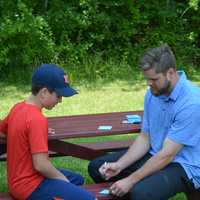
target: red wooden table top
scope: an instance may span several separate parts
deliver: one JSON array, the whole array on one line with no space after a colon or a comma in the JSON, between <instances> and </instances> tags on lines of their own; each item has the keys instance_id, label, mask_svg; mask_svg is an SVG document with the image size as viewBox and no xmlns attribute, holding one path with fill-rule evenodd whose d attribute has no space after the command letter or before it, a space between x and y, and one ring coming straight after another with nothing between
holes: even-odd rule
<instances>
[{"instance_id":1,"label":"red wooden table top","mask_svg":"<svg viewBox=\"0 0 200 200\"><path fill-rule=\"evenodd\" d=\"M107 135L126 134L129 133L136 133L140 132L140 125L138 124L125 124L121 122L126 119L126 115L130 115L135 114L142 116L143 112L141 111L131 111L129 112L122 112L106 113L100 114L78 115L70 116L56 117L52 117L48 118L49 126L49 128L51 128L55 129L55 134L49 134L49 139L67 139L71 138L90 137L100 136ZM98 126L112 126L112 130L98 130Z\"/></svg>"},{"instance_id":2,"label":"red wooden table top","mask_svg":"<svg viewBox=\"0 0 200 200\"><path fill-rule=\"evenodd\" d=\"M108 113L96 114L80 115L68 116L54 117L50 117L48 118L49 128L51 128L55 129L55 134L49 134L49 140L56 139L67 139L71 138L90 137L110 135L124 134L131 133L136 133L140 132L140 124L125 124L121 122L126 118L126 115L136 114L142 116L143 112L144 111L131 111L129 112L118 112ZM107 125L112 126L112 130L98 130L98 126L102 126ZM2 145L6 143L5 139L0 138L0 144L3 144Z\"/></svg>"}]
</instances>

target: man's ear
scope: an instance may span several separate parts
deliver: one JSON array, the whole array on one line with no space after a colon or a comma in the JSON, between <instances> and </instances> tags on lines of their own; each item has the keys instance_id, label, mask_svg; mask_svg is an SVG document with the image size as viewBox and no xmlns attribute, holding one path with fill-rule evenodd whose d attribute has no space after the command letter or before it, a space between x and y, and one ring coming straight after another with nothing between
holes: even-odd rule
<instances>
[{"instance_id":1,"label":"man's ear","mask_svg":"<svg viewBox=\"0 0 200 200\"><path fill-rule=\"evenodd\" d=\"M176 74L176 70L173 68L169 68L167 72L167 77L168 79L172 79L172 77Z\"/></svg>"}]
</instances>

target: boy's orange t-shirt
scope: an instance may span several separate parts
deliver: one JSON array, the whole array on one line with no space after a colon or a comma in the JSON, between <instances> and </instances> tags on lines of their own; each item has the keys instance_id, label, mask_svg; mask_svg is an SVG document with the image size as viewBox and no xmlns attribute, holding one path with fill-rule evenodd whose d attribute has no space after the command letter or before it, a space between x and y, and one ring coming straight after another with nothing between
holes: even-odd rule
<instances>
[{"instance_id":1,"label":"boy's orange t-shirt","mask_svg":"<svg viewBox=\"0 0 200 200\"><path fill-rule=\"evenodd\" d=\"M0 131L6 134L7 138L7 165L8 183L9 189L12 195L17 199L21 200L25 199L34 191L44 178L42 175L41 175L34 169L32 159L32 154L39 153L48 153L48 123L46 118L42 114L40 109L34 105L28 104L26 102L22 102L15 105L11 110L7 117L1 122L0 127Z\"/></svg>"}]
</instances>

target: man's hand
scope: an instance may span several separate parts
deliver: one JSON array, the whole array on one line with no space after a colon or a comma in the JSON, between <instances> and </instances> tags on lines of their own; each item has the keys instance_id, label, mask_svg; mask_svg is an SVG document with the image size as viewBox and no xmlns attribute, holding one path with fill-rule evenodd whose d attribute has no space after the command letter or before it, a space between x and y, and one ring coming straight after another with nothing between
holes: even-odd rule
<instances>
[{"instance_id":1,"label":"man's hand","mask_svg":"<svg viewBox=\"0 0 200 200\"><path fill-rule=\"evenodd\" d=\"M109 180L110 178L115 176L120 173L121 170L120 167L117 162L113 162L111 164L111 162L109 163L105 162L99 169L99 171L102 176L105 180Z\"/></svg>"},{"instance_id":2,"label":"man's hand","mask_svg":"<svg viewBox=\"0 0 200 200\"><path fill-rule=\"evenodd\" d=\"M111 185L110 190L113 195L121 197L122 196L129 192L129 191L131 188L132 186L133 188L134 183L131 179L130 175L129 177L127 177L116 182Z\"/></svg>"}]
</instances>

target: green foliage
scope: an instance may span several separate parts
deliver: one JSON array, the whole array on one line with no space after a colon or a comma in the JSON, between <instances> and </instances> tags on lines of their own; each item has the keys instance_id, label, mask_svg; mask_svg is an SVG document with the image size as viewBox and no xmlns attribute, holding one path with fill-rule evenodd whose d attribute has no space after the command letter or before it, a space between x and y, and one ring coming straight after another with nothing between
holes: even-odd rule
<instances>
[{"instance_id":1,"label":"green foliage","mask_svg":"<svg viewBox=\"0 0 200 200\"><path fill-rule=\"evenodd\" d=\"M168 43L175 50L178 60L178 64L184 64L192 66L198 66L200 62L200 30L198 26L200 19L199 4L199 0L180 1L170 0L150 1L142 0L138 1L132 0L58 0L51 1L45 0L37 0L33 1L25 0L1 0L0 5L0 40L1 44L0 51L0 65L1 75L9 73L16 69L26 72L31 72L33 67L41 63L48 62L52 62L66 66L75 73L79 73L81 78L89 78L93 75L93 79L100 77L104 77L105 73L111 75L118 70L114 67L119 63L122 63L120 70L125 71L130 69L135 70L139 56L143 53L144 49L158 45L164 42ZM106 67L104 63L114 62L113 68Z\"/></svg>"},{"instance_id":2,"label":"green foliage","mask_svg":"<svg viewBox=\"0 0 200 200\"><path fill-rule=\"evenodd\" d=\"M50 61L54 56L54 49L53 51L54 44L51 38L52 35L49 29L48 25L42 16L32 16L32 10L25 5L22 1L18 1L16 6L12 11L10 11L9 15L3 15L1 19L0 36L1 45L0 48L0 68L4 73L8 73L12 70L14 72L16 67L19 70L28 70L32 65L40 63L46 61Z\"/></svg>"}]
</instances>

